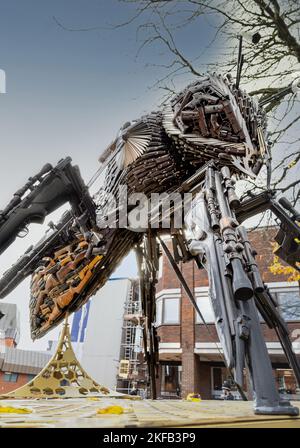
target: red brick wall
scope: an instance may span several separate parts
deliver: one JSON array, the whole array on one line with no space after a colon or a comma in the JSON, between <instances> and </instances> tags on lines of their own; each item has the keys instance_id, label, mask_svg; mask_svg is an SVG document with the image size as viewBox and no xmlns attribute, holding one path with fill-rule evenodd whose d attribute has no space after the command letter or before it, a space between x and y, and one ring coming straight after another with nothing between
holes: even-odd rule
<instances>
[{"instance_id":1,"label":"red brick wall","mask_svg":"<svg viewBox=\"0 0 300 448\"><path fill-rule=\"evenodd\" d=\"M248 233L250 242L258 254L256 260L262 277L265 282L278 282L287 281L287 275L277 274L276 276L269 271L269 267L273 259L272 246L273 238L277 232L276 228L261 228ZM163 274L158 283L157 288L157 292L158 292L164 289L176 288L180 288L180 284L173 270L165 256L163 254ZM188 262L190 263L181 264L181 269L187 281L190 281L192 275L194 275L195 282L194 287L208 286L208 281L206 271L203 269L199 270L194 262ZM170 241L167 241L168 246L172 251L172 246ZM191 268L193 264L195 268Z\"/></svg>"},{"instance_id":2,"label":"red brick wall","mask_svg":"<svg viewBox=\"0 0 300 448\"><path fill-rule=\"evenodd\" d=\"M16 344L14 339L12 338L5 338L4 341L4 345L8 347L16 347Z\"/></svg>"},{"instance_id":3,"label":"red brick wall","mask_svg":"<svg viewBox=\"0 0 300 448\"><path fill-rule=\"evenodd\" d=\"M291 322L287 324L288 326L289 334L292 341L296 340L300 335L300 331L299 333L300 327L300 322L298 321L294 321L296 322ZM274 330L268 328L266 324L261 324L263 332L264 337L267 342L276 342L279 340L278 339Z\"/></svg>"},{"instance_id":4,"label":"red brick wall","mask_svg":"<svg viewBox=\"0 0 300 448\"><path fill-rule=\"evenodd\" d=\"M162 276L163 277L159 278L156 290L158 292L164 289L175 288L180 288L180 283L171 266L168 260L163 253L162 258L163 256ZM169 249L172 250L172 246L170 241L167 241L166 243ZM181 268L181 263L180 266Z\"/></svg>"},{"instance_id":5,"label":"red brick wall","mask_svg":"<svg viewBox=\"0 0 300 448\"><path fill-rule=\"evenodd\" d=\"M170 343L177 343L181 342L181 330L180 325L163 325L158 328L158 333L161 342ZM218 341L218 337L216 329L214 324L208 324L209 330L209 334L204 325L196 324L195 327L195 342L207 342ZM261 323L261 325L264 337L267 342L278 342L277 336L274 330L268 328L265 323ZM288 327L291 339L294 340L300 336L300 322L288 322Z\"/></svg>"},{"instance_id":6,"label":"red brick wall","mask_svg":"<svg viewBox=\"0 0 300 448\"><path fill-rule=\"evenodd\" d=\"M28 375L26 374L19 374L16 382L8 382L4 381L4 376L5 372L0 371L0 394L4 394L14 390L22 386L28 382Z\"/></svg>"},{"instance_id":7,"label":"red brick wall","mask_svg":"<svg viewBox=\"0 0 300 448\"><path fill-rule=\"evenodd\" d=\"M209 334L206 328L203 324L197 324L195 327L195 336L196 342L214 342L219 340L218 337L216 329L215 324L208 324L209 332Z\"/></svg>"},{"instance_id":8,"label":"red brick wall","mask_svg":"<svg viewBox=\"0 0 300 448\"><path fill-rule=\"evenodd\" d=\"M161 339L161 342L169 343L174 342L180 342L181 338L181 330L180 325L164 325L159 327L157 331L158 335Z\"/></svg>"},{"instance_id":9,"label":"red brick wall","mask_svg":"<svg viewBox=\"0 0 300 448\"><path fill-rule=\"evenodd\" d=\"M195 327L195 338L196 342L210 342L219 341L215 325L213 324L208 324L209 334L207 330L203 324L197 324ZM261 323L261 327L263 332L264 338L266 342L279 342L276 334L274 330L270 329L265 323ZM300 337L300 322L289 322L288 325L289 333L292 341ZM174 339L169 342L177 342L179 341ZM166 342L163 339L162 342ZM299 333L296 331L299 330Z\"/></svg>"},{"instance_id":10,"label":"red brick wall","mask_svg":"<svg viewBox=\"0 0 300 448\"><path fill-rule=\"evenodd\" d=\"M287 275L279 274L275 275L270 272L269 267L271 264L274 256L272 244L274 243L273 239L277 232L276 228L263 228L249 233L249 239L257 253L256 260L262 276L263 281L268 282L276 282L287 281Z\"/></svg>"}]
</instances>

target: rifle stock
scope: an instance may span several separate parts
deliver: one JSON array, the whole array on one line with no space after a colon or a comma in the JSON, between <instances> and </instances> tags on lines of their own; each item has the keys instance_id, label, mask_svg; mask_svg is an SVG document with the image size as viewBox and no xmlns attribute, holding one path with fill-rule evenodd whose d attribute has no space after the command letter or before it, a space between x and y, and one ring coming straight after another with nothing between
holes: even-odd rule
<instances>
[{"instance_id":1,"label":"rifle stock","mask_svg":"<svg viewBox=\"0 0 300 448\"><path fill-rule=\"evenodd\" d=\"M27 225L31 223L43 223L46 216L54 211L66 202L70 202L75 216L80 220L83 232L87 231L87 222L95 223L95 206L80 175L79 168L71 166L71 158L68 157L59 162L55 168L52 168L50 164L45 165L39 173L34 178L30 178L26 185L15 194L13 199L3 211L0 216L0 254L4 252L15 239L22 230L26 229ZM85 213L86 215L84 221L82 217ZM29 190L31 191L26 195L24 194Z\"/></svg>"},{"instance_id":2,"label":"rifle stock","mask_svg":"<svg viewBox=\"0 0 300 448\"><path fill-rule=\"evenodd\" d=\"M28 276L32 274L42 258L54 247L65 240L68 241L63 230L69 222L72 216L69 210L63 214L61 219L57 224L54 230L49 230L46 234L35 246L31 245L25 252L16 262L15 264L4 273L0 281L0 298L4 298Z\"/></svg>"}]
</instances>

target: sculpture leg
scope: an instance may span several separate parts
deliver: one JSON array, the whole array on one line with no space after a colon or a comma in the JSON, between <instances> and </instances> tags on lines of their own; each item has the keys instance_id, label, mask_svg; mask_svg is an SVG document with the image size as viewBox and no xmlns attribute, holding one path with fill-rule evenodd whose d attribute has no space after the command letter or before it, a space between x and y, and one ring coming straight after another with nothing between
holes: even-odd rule
<instances>
[{"instance_id":1,"label":"sculpture leg","mask_svg":"<svg viewBox=\"0 0 300 448\"><path fill-rule=\"evenodd\" d=\"M252 296L249 297L249 278L247 283L243 281L247 274L243 262L246 255L245 244L247 239L244 234L244 245L236 233L240 257L240 265L230 263L230 259L227 255L227 236L217 231L213 232L207 204L203 193L198 197L193 210L193 214L186 220L187 226L195 238L189 243L189 250L207 270L210 284L209 294L215 315L215 320L227 367L233 371L235 381L242 387L242 379L243 369L247 360L255 394L255 401L254 408L256 413L265 414L298 415L299 411L288 402L282 401L276 388L271 365L266 345L261 331L258 313L255 306L253 296L255 288L262 287L258 281L258 271L255 276L256 282L250 283L252 290ZM248 265L253 265L253 260L248 260ZM247 288L240 287L244 282Z\"/></svg>"},{"instance_id":2,"label":"sculpture leg","mask_svg":"<svg viewBox=\"0 0 300 448\"><path fill-rule=\"evenodd\" d=\"M254 303L254 298L240 303L242 314L249 318L249 326L250 332L246 347L247 351L247 362L251 377L255 399L254 406L254 410L256 414L260 414L299 415L299 409L291 405L289 401L281 400L277 390L270 360L265 341L262 333L257 310Z\"/></svg>"},{"instance_id":3,"label":"sculpture leg","mask_svg":"<svg viewBox=\"0 0 300 448\"><path fill-rule=\"evenodd\" d=\"M220 283L221 277L220 273L223 267L223 259L214 255L219 253L215 247L216 251L212 249L207 257L207 269L209 274L210 288L209 294L215 317L216 326L221 344L223 349L224 357L227 367L233 371L234 379L238 385L242 388L243 372L244 365L248 365L254 393L254 410L256 414L299 415L299 409L293 406L287 401L281 400L277 390L270 360L266 345L261 329L257 310L253 298L243 301L235 301L232 293L232 289L226 285L227 279L223 277L224 281ZM196 243L194 240L191 246L194 255L196 250Z\"/></svg>"},{"instance_id":4,"label":"sculpture leg","mask_svg":"<svg viewBox=\"0 0 300 448\"><path fill-rule=\"evenodd\" d=\"M158 267L158 247L155 236L149 232L144 238L143 245L141 246L137 246L136 251L140 282L140 291L142 312L145 317L145 319L143 330L144 352L148 368L148 373L150 388L150 395L151 399L156 399L157 397L156 379L158 375L158 340L155 326L154 325L156 314L155 297Z\"/></svg>"}]
</instances>

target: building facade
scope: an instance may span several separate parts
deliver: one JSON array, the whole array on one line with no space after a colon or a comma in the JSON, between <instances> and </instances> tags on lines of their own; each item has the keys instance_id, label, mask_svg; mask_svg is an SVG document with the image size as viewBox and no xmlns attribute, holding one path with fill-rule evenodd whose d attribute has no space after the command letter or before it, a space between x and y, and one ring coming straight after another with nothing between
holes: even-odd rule
<instances>
[{"instance_id":1,"label":"building facade","mask_svg":"<svg viewBox=\"0 0 300 448\"><path fill-rule=\"evenodd\" d=\"M10 392L24 385L37 375L50 358L50 354L34 351L16 349L18 343L20 334L19 325L19 313L16 305L4 302L0 304L0 395Z\"/></svg>"},{"instance_id":2,"label":"building facade","mask_svg":"<svg viewBox=\"0 0 300 448\"><path fill-rule=\"evenodd\" d=\"M83 367L95 380L109 388L128 393L132 388L137 377L136 372L141 363L138 359L142 350L136 346L139 345L139 330L137 324L129 319L134 313L135 317L140 310L137 281L126 278L111 278L91 300L74 314L71 329L71 339L75 352Z\"/></svg>"},{"instance_id":3,"label":"building facade","mask_svg":"<svg viewBox=\"0 0 300 448\"><path fill-rule=\"evenodd\" d=\"M7 347L4 352L0 353L0 395L10 392L22 386L32 380L48 362L51 356L49 354L41 352L25 350L19 350L21 349Z\"/></svg>"},{"instance_id":4,"label":"building facade","mask_svg":"<svg viewBox=\"0 0 300 448\"><path fill-rule=\"evenodd\" d=\"M200 393L203 399L212 399L220 397L222 383L228 376L223 360L222 351L215 328L213 314L208 295L208 280L205 270L199 270L194 262L185 263L180 266L182 272L190 288L194 293L199 307L205 319L208 330L196 315L185 292L182 288L167 259L163 255L161 259L156 298L156 325L159 338L159 377L157 381L158 390L161 397L171 398L186 397L189 392ZM287 323L294 350L300 356L300 307L299 286L298 282L288 282L285 275L274 275L270 272L269 267L273 259L271 242L275 232L275 228L260 228L249 233L250 240L258 254L256 258L263 279L278 302L280 311ZM265 338L278 388L283 395L288 394L295 398L299 396L295 379L288 365L282 349L275 333L261 319L261 329ZM246 374L244 388L251 396L251 388Z\"/></svg>"}]
</instances>

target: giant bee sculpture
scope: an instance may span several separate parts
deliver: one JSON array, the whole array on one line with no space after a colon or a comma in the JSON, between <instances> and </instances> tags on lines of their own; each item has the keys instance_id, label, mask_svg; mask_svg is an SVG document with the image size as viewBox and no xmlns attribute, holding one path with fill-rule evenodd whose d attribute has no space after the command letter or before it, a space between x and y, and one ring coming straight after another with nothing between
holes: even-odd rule
<instances>
[{"instance_id":1,"label":"giant bee sculpture","mask_svg":"<svg viewBox=\"0 0 300 448\"><path fill-rule=\"evenodd\" d=\"M240 201L233 186L238 179L255 179L263 166L269 167L270 154L266 135L266 117L262 106L238 86L229 75L223 76L214 73L204 75L188 86L159 111L125 124L120 130L116 138L100 156L101 172L105 170L105 179L99 191L92 198L82 179L78 167L72 166L70 158L62 160L54 168L48 164L21 189L16 192L12 200L0 214L0 251L4 251L30 222L43 222L46 216L65 202L70 202L71 208L56 225L52 224L44 238L29 249L4 275L0 282L0 297L4 297L26 277L31 275L30 296L30 318L32 339L39 338L61 322L65 315L76 311L103 286L120 261L135 247L141 264L141 290L144 313L148 319L147 331L152 339L150 351L144 346L150 367L149 374L153 377L157 360L157 338L152 323L155 316L155 274L159 252L157 243L158 239L198 313L202 316L189 289L177 266L178 262L194 259L199 267L207 268L210 284L210 296L225 362L237 385L241 390L243 369L248 366L256 395L255 412L262 413L297 414L298 410L287 402L281 401L276 390L266 346L259 327L258 310L271 328L275 328L296 378L300 382L300 368L289 339L286 327L267 288L261 280L245 228L240 224L247 218L268 209L274 212L281 224L276 238L278 255L293 267L299 270L300 241L299 214L284 197L277 203L272 191L250 196ZM122 211L110 198L115 198L118 205L126 186L126 194L142 193L149 198L154 193L193 193L193 201L183 229L174 229L171 215L171 228L167 230L160 227L133 228L128 220L124 223ZM173 256L159 235L167 231L173 235ZM157 216L160 224L163 216L159 209ZM127 212L134 210L136 206L129 206ZM153 395L155 386L152 380Z\"/></svg>"}]
</instances>

